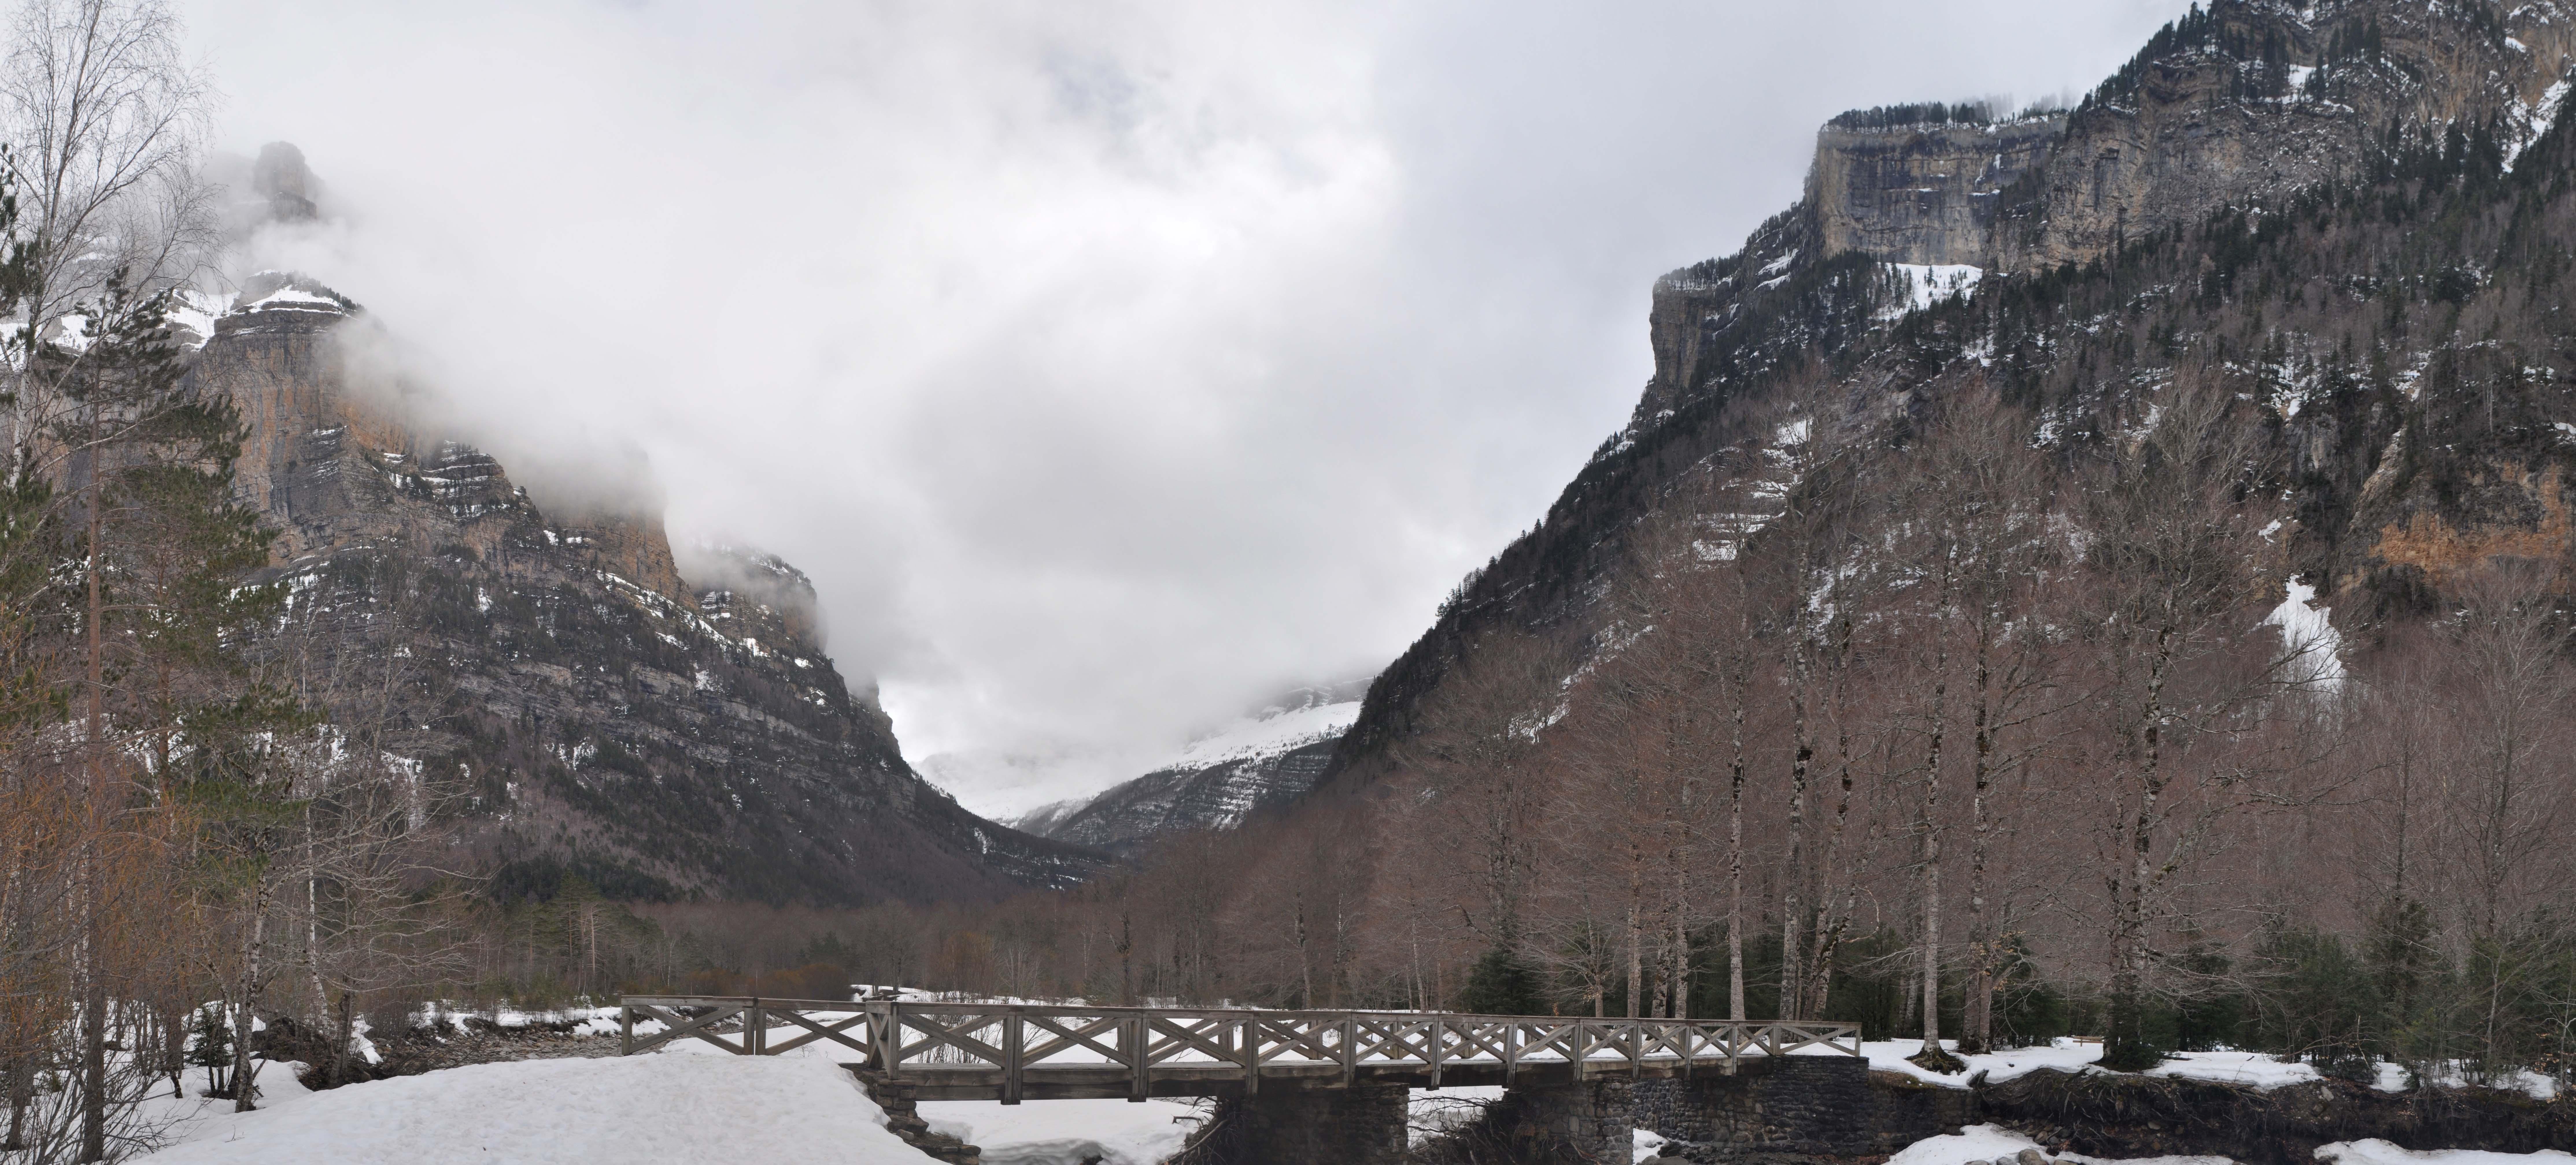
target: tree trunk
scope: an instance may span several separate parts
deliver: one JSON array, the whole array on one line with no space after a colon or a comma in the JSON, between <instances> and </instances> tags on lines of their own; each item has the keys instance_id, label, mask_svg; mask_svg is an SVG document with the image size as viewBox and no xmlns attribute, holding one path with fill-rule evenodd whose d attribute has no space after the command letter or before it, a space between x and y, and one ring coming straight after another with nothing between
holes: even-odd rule
<instances>
[{"instance_id":1,"label":"tree trunk","mask_svg":"<svg viewBox=\"0 0 2576 1165\"><path fill-rule=\"evenodd\" d=\"M1988 792L1991 784L1993 739L1990 652L1991 634L1981 622L1975 673L1975 695L1972 788L1972 842L1968 902L1968 940L1969 962L1963 1000L1963 1029L1959 1043L1962 1054L1983 1054L1991 1049L1991 1010L1995 954L1985 910L1986 874L1989 840Z\"/></svg>"},{"instance_id":2,"label":"tree trunk","mask_svg":"<svg viewBox=\"0 0 2576 1165\"><path fill-rule=\"evenodd\" d=\"M262 960L266 912L264 899L258 902L245 952L241 996L234 1010L234 1063L230 1079L235 1112L254 1111L256 1064L252 1057L253 1028L256 1022L256 1004L263 976Z\"/></svg>"},{"instance_id":3,"label":"tree trunk","mask_svg":"<svg viewBox=\"0 0 2576 1165\"><path fill-rule=\"evenodd\" d=\"M1732 716L1732 760L1731 764L1728 861L1729 895L1727 929L1729 972L1729 1020L1742 1023L1746 1018L1743 930L1744 847L1743 840L1743 804L1746 781L1744 683L1739 678L1737 698Z\"/></svg>"},{"instance_id":4,"label":"tree trunk","mask_svg":"<svg viewBox=\"0 0 2576 1165\"><path fill-rule=\"evenodd\" d=\"M1919 1056L1943 1066L1950 1062L1940 1045L1939 1000L1941 862L1941 839L1938 818L1942 776L1947 668L1946 647L1936 648L1932 709L1932 723L1926 760L1925 787L1921 824L1923 862L1923 931L1921 945L1921 984L1922 1042Z\"/></svg>"},{"instance_id":5,"label":"tree trunk","mask_svg":"<svg viewBox=\"0 0 2576 1165\"><path fill-rule=\"evenodd\" d=\"M1627 989L1626 1018L1640 1018L1643 987L1643 968L1642 945L1645 934L1637 895L1641 889L1632 873L1632 893L1626 916L1627 946Z\"/></svg>"},{"instance_id":6,"label":"tree trunk","mask_svg":"<svg viewBox=\"0 0 2576 1165\"><path fill-rule=\"evenodd\" d=\"M90 778L84 883L83 992L81 1034L81 1133L78 1160L85 1163L106 1159L106 986L104 960L105 863L99 849L104 840L108 782L105 733L103 642L103 475L98 449L88 452L85 640L87 695L86 739Z\"/></svg>"},{"instance_id":7,"label":"tree trunk","mask_svg":"<svg viewBox=\"0 0 2576 1165\"><path fill-rule=\"evenodd\" d=\"M2147 945L2148 899L2153 879L2153 844L2164 777L2160 766L2162 705L2161 699L2174 631L2160 626L2149 668L2144 713L2140 720L2142 748L2138 808L2129 825L2128 891L2117 903L2111 950L2115 961L2111 986L2110 1025L2102 1063L2119 1070L2139 1070L2152 1065L2157 1053L2145 1040L2144 1015L2150 952Z\"/></svg>"},{"instance_id":8,"label":"tree trunk","mask_svg":"<svg viewBox=\"0 0 2576 1165\"><path fill-rule=\"evenodd\" d=\"M1807 715L1807 686L1810 670L1805 643L1805 628L1802 617L1793 642L1791 695L1794 745L1788 827L1788 850L1782 877L1783 892L1781 961L1776 1019L1790 1022L1803 1018L1799 1006L1803 980L1801 972L1801 926L1804 903L1802 895L1806 797L1810 767L1814 751Z\"/></svg>"},{"instance_id":9,"label":"tree trunk","mask_svg":"<svg viewBox=\"0 0 2576 1165\"><path fill-rule=\"evenodd\" d=\"M1670 1017L1677 1020L1689 1018L1689 999L1690 949L1688 929L1689 914L1687 908L1689 890L1686 866L1678 862L1675 877L1676 902L1672 935L1673 946L1670 977L1671 995Z\"/></svg>"}]
</instances>

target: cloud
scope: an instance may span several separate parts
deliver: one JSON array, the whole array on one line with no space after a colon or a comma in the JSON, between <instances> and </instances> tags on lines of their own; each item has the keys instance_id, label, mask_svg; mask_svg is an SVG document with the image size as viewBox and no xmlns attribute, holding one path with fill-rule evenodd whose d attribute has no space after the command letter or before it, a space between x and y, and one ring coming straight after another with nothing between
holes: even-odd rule
<instances>
[{"instance_id":1,"label":"cloud","mask_svg":"<svg viewBox=\"0 0 2576 1165\"><path fill-rule=\"evenodd\" d=\"M2177 3L1521 5L1306 3L477 3L370 7L284 0L204 0L187 17L228 99L222 144L244 154L276 138L300 144L347 222L293 253L439 364L438 378L509 456L634 447L649 456L675 528L771 547L814 576L845 672L879 677L907 751L1129 749L1167 743L1296 682L1366 671L1409 644L1457 577L1527 526L1630 407L1650 368L1642 320L1655 274L1718 253L1794 198L1817 122L1846 106L2084 87L2119 63Z\"/></svg>"}]
</instances>

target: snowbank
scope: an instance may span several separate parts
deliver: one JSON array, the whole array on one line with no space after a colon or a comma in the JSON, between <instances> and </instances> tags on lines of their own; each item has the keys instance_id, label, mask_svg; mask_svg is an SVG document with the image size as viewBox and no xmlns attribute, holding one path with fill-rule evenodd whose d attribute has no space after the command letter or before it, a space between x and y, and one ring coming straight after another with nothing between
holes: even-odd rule
<instances>
[{"instance_id":1,"label":"snowbank","mask_svg":"<svg viewBox=\"0 0 2576 1165\"><path fill-rule=\"evenodd\" d=\"M205 1114L176 1130L185 1142L145 1158L157 1165L307 1161L346 1163L626 1162L683 1165L715 1160L793 1163L830 1161L863 1165L919 1165L924 1156L883 1128L883 1115L842 1068L823 1059L642 1056L623 1059L555 1059L479 1065L342 1087L246 1114Z\"/></svg>"},{"instance_id":2,"label":"snowbank","mask_svg":"<svg viewBox=\"0 0 2576 1165\"><path fill-rule=\"evenodd\" d=\"M1992 1124L1965 1127L1959 1134L1932 1137L1919 1141L1890 1157L1885 1165L1982 1165L1997 1158L2010 1158L2025 1149L2039 1148L2036 1141ZM2172 1156L2148 1158L2120 1159L2123 1165L2233 1165L2229 1158L2209 1156ZM2077 1154L2049 1154L2051 1160L2082 1165L2108 1165L2109 1160Z\"/></svg>"},{"instance_id":3,"label":"snowbank","mask_svg":"<svg viewBox=\"0 0 2576 1165\"><path fill-rule=\"evenodd\" d=\"M1046 1100L1005 1107L997 1102L920 1102L917 1111L933 1130L981 1147L984 1165L1079 1165L1094 1158L1106 1165L1152 1165L1179 1151L1195 1127L1199 1111L1189 1104L1158 1100L1135 1104L1123 1100Z\"/></svg>"},{"instance_id":4,"label":"snowbank","mask_svg":"<svg viewBox=\"0 0 2576 1165\"><path fill-rule=\"evenodd\" d=\"M2046 1047L2021 1048L1960 1057L1968 1066L1967 1071L1953 1075L1932 1074L1906 1060L1920 1050L1920 1040L1865 1041L1863 1051L1872 1069L1898 1073L1930 1084L1962 1088L1980 1071L1986 1072L1988 1083L1998 1083L2044 1069L2080 1071L2089 1070L2101 1054L2100 1044L2061 1039ZM2314 1066L2303 1062L2284 1062L2262 1052L2223 1051L2182 1053L2144 1074L2246 1085L2265 1090L2322 1079ZM2513 1085L2540 1100L2555 1095L2551 1080L2524 1072ZM2375 1087L2383 1091L2402 1091L2406 1085L2404 1070L2394 1065L2382 1065ZM1820 1049L1809 1049L1799 1054L1844 1054ZM1943 1041L1955 1053L1955 1042Z\"/></svg>"},{"instance_id":5,"label":"snowbank","mask_svg":"<svg viewBox=\"0 0 2576 1165\"><path fill-rule=\"evenodd\" d=\"M2517 1154L2465 1149L2426 1151L2407 1150L2385 1140L2371 1139L2355 1142L2329 1144L2316 1149L2315 1158L2331 1165L2566 1165L2576 1161L2576 1156L2557 1150L2543 1150L2527 1154Z\"/></svg>"}]
</instances>

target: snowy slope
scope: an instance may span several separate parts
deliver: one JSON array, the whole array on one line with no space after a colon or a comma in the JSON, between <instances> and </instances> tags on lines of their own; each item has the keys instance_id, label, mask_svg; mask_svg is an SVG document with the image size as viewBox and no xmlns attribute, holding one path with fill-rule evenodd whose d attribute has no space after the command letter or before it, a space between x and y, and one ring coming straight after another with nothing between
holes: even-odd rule
<instances>
[{"instance_id":1,"label":"snowy slope","mask_svg":"<svg viewBox=\"0 0 2576 1165\"><path fill-rule=\"evenodd\" d=\"M1239 721L1190 744L1181 754L1155 771L1195 770L1229 762L1280 755L1306 745L1338 739L1355 721L1360 704L1355 700L1282 708Z\"/></svg>"}]
</instances>

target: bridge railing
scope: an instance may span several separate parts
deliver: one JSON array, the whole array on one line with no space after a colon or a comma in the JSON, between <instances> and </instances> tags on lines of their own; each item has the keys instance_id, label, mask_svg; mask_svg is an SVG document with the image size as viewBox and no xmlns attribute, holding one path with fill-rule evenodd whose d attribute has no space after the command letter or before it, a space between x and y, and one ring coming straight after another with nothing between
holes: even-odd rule
<instances>
[{"instance_id":1,"label":"bridge railing","mask_svg":"<svg viewBox=\"0 0 2576 1165\"><path fill-rule=\"evenodd\" d=\"M1263 1075L1334 1076L1349 1085L1364 1071L1398 1069L1426 1074L1432 1088L1451 1067L1499 1068L1507 1082L1524 1066L1575 1066L1576 1075L1613 1074L1659 1065L1730 1062L1751 1055L1781 1055L1815 1048L1861 1056L1859 1028L1850 1024L1466 1015L1446 1013L1091 1007L964 1003L852 1002L731 997L628 996L621 999L621 1053L636 1054L682 1038L699 1039L740 1055L776 1055L824 1041L856 1051L863 1068L893 1077L995 1077L1005 1103L1016 1103L1028 1073L1126 1081L1133 1097L1145 1097L1157 1075L1240 1080L1254 1091ZM664 1030L639 1037L634 1027L642 1020L659 1021Z\"/></svg>"}]
</instances>

